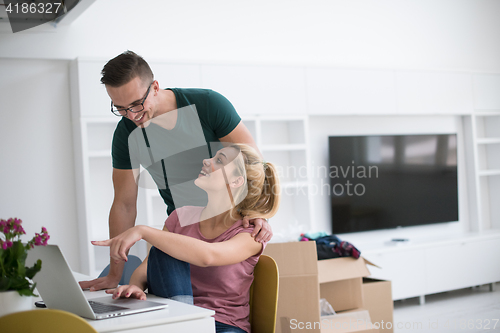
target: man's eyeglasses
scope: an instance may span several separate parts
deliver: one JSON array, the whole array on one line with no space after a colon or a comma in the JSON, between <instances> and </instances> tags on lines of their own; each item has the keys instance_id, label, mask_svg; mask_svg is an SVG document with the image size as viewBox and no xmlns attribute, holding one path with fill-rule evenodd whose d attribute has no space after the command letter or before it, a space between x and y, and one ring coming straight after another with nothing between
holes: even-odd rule
<instances>
[{"instance_id":1,"label":"man's eyeglasses","mask_svg":"<svg viewBox=\"0 0 500 333\"><path fill-rule=\"evenodd\" d=\"M114 106L112 100L111 103L111 112L117 116L125 116L127 115L127 111L134 113L140 112L144 110L144 103L147 98L149 94L152 83L149 86L147 91L142 101L127 108L118 108Z\"/></svg>"}]
</instances>

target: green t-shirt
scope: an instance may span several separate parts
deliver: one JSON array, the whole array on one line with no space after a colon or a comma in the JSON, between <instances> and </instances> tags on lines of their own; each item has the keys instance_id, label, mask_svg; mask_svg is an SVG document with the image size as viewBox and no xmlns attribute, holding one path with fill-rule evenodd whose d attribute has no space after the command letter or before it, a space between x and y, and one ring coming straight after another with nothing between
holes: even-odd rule
<instances>
[{"instance_id":1,"label":"green t-shirt","mask_svg":"<svg viewBox=\"0 0 500 333\"><path fill-rule=\"evenodd\" d=\"M232 104L222 95L212 90L206 89L194 89L172 88L176 98L178 114L177 122L173 129L168 130L151 122L146 128L142 129L124 116L118 124L114 133L112 145L112 157L113 167L117 169L128 169L139 168L140 164L150 173L167 207L168 215L176 208L188 205L202 205L204 199L195 199L201 196L205 198L206 194L194 186L194 182L201 168L203 159L211 157L220 147L216 145L220 138L225 136L234 130L241 120Z\"/></svg>"}]
</instances>

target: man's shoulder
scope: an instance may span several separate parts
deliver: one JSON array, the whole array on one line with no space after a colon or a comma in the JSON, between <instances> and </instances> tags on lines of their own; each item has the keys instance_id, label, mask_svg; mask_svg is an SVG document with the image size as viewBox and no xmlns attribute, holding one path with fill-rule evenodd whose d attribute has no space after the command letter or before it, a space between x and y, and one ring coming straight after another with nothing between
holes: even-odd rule
<instances>
[{"instance_id":1,"label":"man's shoulder","mask_svg":"<svg viewBox=\"0 0 500 333\"><path fill-rule=\"evenodd\" d=\"M125 117L122 117L118 123L117 122L116 130L121 129L132 131L133 130L137 127L131 120Z\"/></svg>"},{"instance_id":2,"label":"man's shoulder","mask_svg":"<svg viewBox=\"0 0 500 333\"><path fill-rule=\"evenodd\" d=\"M210 94L215 92L211 89L201 88L167 88L179 94L183 94L187 96L197 96L206 97L210 95Z\"/></svg>"},{"instance_id":3,"label":"man's shoulder","mask_svg":"<svg viewBox=\"0 0 500 333\"><path fill-rule=\"evenodd\" d=\"M130 120L124 117L122 117L122 118L117 124L115 129L114 134L115 137L119 137L124 136L128 138L129 134L135 129L138 127Z\"/></svg>"},{"instance_id":4,"label":"man's shoulder","mask_svg":"<svg viewBox=\"0 0 500 333\"><path fill-rule=\"evenodd\" d=\"M211 89L203 88L168 88L178 95L184 95L188 100L192 100L201 99L212 101L216 101L220 99L226 99L222 94L218 92Z\"/></svg>"}]
</instances>

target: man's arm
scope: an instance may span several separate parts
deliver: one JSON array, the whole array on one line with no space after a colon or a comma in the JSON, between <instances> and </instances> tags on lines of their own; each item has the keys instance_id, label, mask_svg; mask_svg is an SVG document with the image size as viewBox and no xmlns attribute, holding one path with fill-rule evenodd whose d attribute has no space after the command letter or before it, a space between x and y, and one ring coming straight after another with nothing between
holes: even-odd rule
<instances>
[{"instance_id":1,"label":"man's arm","mask_svg":"<svg viewBox=\"0 0 500 333\"><path fill-rule=\"evenodd\" d=\"M110 210L109 221L109 230L110 238L114 237L134 226L137 213L136 205L138 190L134 175L137 174L137 170L123 170L114 168L113 172L114 200ZM111 260L109 272L107 276L89 281L81 281L80 285L83 289L90 288L90 291L117 287L123 273L124 263Z\"/></svg>"}]
</instances>

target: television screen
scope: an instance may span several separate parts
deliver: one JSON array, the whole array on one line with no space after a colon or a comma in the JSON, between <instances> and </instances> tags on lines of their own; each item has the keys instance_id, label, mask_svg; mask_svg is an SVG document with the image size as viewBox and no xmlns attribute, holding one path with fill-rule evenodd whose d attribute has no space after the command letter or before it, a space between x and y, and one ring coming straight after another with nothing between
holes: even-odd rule
<instances>
[{"instance_id":1,"label":"television screen","mask_svg":"<svg viewBox=\"0 0 500 333\"><path fill-rule=\"evenodd\" d=\"M446 222L458 221L457 141L456 134L438 134L434 135L387 135L365 136L329 136L329 171L332 220L332 233L344 233Z\"/></svg>"}]
</instances>

